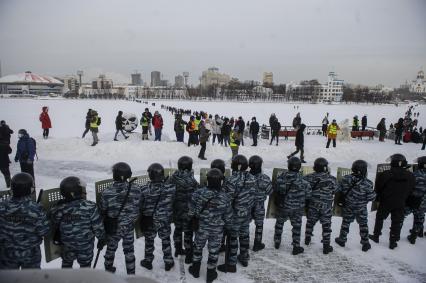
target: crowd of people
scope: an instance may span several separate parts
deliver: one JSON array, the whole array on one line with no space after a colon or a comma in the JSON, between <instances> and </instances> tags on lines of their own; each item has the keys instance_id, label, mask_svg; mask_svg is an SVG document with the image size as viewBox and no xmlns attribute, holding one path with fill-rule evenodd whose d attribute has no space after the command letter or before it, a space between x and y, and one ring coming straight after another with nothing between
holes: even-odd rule
<instances>
[{"instance_id":1,"label":"crowd of people","mask_svg":"<svg viewBox=\"0 0 426 283\"><path fill-rule=\"evenodd\" d=\"M280 249L284 223L289 220L292 227L292 254L297 255L304 252L301 242L302 217L306 209L307 218L304 241L305 246L311 245L313 228L319 220L322 226L322 242L324 255L332 252L331 235L333 202L337 193L341 195L336 205L343 206L343 216L339 235L334 241L343 248L346 244L350 224L356 219L360 227L361 249L365 252L371 249L370 240L378 243L385 219L391 214L389 249L395 249L400 238L401 229L406 215L414 213L413 226L407 238L411 244L424 235L424 214L426 210L426 156L419 157L413 173L409 171L406 158L401 153L390 156L390 169L377 174L375 184L367 178L367 162L357 159L352 165L352 173L338 180L329 173L328 162L325 158L317 158L314 163L314 172L305 176L300 175L301 161L298 157L290 157L287 162L287 170L279 174L274 185L270 177L262 173L262 157L254 155L248 159L242 155L235 155L231 164L232 175L225 177L225 161L218 159L213 161L207 175L205 184L201 184L194 178L192 158L185 156L178 159L178 171L166 178L162 164L152 163L147 170L150 181L144 185L136 185L129 165L123 162L116 163L112 168L113 183L102 192L98 204L86 199L84 182L79 178L71 176L61 180L59 187L63 200L46 210L31 197L34 186L34 178L28 173L18 173L11 180L12 197L0 203L0 269L40 268L41 262L40 245L44 236L51 233L55 244L61 246L62 268L71 268L76 259L81 268L90 267L94 256L94 244L96 236L98 252L106 246L104 266L106 271L115 273L114 259L118 244L122 239L127 275L135 274L136 262L134 251L134 228L137 220L145 241L145 254L139 265L149 270L153 269L154 241L157 235L161 239L165 271L169 271L175 266L171 245L172 225L174 221L173 241L175 257L184 256L189 273L199 279L203 248L207 245L208 253L206 280L212 283L218 276L217 270L227 273L237 272L237 263L244 267L248 266L250 239L249 226L253 219L256 227L252 249L256 252L266 247L262 242L265 211L264 202L273 191L275 195L276 219L274 238L274 248ZM369 234L367 204L374 200L379 202L373 234ZM225 263L217 265L220 251L226 252Z\"/></svg>"}]
</instances>

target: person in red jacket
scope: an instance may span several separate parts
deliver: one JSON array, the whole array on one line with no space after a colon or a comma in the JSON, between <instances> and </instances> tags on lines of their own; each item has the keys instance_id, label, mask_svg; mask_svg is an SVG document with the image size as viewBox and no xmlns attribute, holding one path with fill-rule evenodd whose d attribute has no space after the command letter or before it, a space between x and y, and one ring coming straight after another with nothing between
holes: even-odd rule
<instances>
[{"instance_id":1,"label":"person in red jacket","mask_svg":"<svg viewBox=\"0 0 426 283\"><path fill-rule=\"evenodd\" d=\"M45 106L42 108L42 112L40 115L39 119L42 124L43 134L43 138L46 139L48 138L49 133L49 129L52 128L51 123L51 121L48 112L48 108L49 107Z\"/></svg>"},{"instance_id":2,"label":"person in red jacket","mask_svg":"<svg viewBox=\"0 0 426 283\"><path fill-rule=\"evenodd\" d=\"M158 111L155 111L152 121L152 125L154 126L155 136L155 141L161 141L161 137L163 124L163 120L161 114L160 115Z\"/></svg>"}]
</instances>

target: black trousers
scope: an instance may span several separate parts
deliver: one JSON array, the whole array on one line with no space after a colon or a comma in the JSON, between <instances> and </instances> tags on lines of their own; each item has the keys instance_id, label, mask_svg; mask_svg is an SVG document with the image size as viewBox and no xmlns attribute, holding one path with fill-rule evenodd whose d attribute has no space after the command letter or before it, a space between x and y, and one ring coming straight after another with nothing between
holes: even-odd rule
<instances>
[{"instance_id":1,"label":"black trousers","mask_svg":"<svg viewBox=\"0 0 426 283\"><path fill-rule=\"evenodd\" d=\"M202 157L202 158L206 157L203 155L205 155L206 147L206 142L200 142L201 147L198 157Z\"/></svg>"},{"instance_id":2,"label":"black trousers","mask_svg":"<svg viewBox=\"0 0 426 283\"><path fill-rule=\"evenodd\" d=\"M395 137L395 144L401 144L402 136L402 134L396 134Z\"/></svg>"},{"instance_id":3,"label":"black trousers","mask_svg":"<svg viewBox=\"0 0 426 283\"><path fill-rule=\"evenodd\" d=\"M48 129L43 129L43 137L46 137L47 138L49 134L49 129L47 128Z\"/></svg>"},{"instance_id":4,"label":"black trousers","mask_svg":"<svg viewBox=\"0 0 426 283\"><path fill-rule=\"evenodd\" d=\"M323 136L327 136L327 126L328 125L324 124L322 126L322 134Z\"/></svg>"},{"instance_id":5,"label":"black trousers","mask_svg":"<svg viewBox=\"0 0 426 283\"><path fill-rule=\"evenodd\" d=\"M20 163L21 172L27 173L31 175L33 177L34 183L34 188L35 186L35 181L34 170L34 166L33 162L31 163L24 162L20 162Z\"/></svg>"},{"instance_id":6,"label":"black trousers","mask_svg":"<svg viewBox=\"0 0 426 283\"><path fill-rule=\"evenodd\" d=\"M300 152L300 159L303 160L304 160L304 147L302 146L296 146L296 151L291 154L290 156L293 156Z\"/></svg>"},{"instance_id":7,"label":"black trousers","mask_svg":"<svg viewBox=\"0 0 426 283\"><path fill-rule=\"evenodd\" d=\"M329 148L331 140L333 141L333 147L336 147L336 139L332 139L328 138L327 144L326 148Z\"/></svg>"},{"instance_id":8,"label":"black trousers","mask_svg":"<svg viewBox=\"0 0 426 283\"><path fill-rule=\"evenodd\" d=\"M0 172L3 174L5 179L7 189L8 188L10 188L10 185L11 179L9 167L3 167L5 168L0 168Z\"/></svg>"},{"instance_id":9,"label":"black trousers","mask_svg":"<svg viewBox=\"0 0 426 283\"><path fill-rule=\"evenodd\" d=\"M273 141L276 137L276 143L278 146L279 134L274 132L272 133L272 137L270 143L271 145Z\"/></svg>"},{"instance_id":10,"label":"black trousers","mask_svg":"<svg viewBox=\"0 0 426 283\"><path fill-rule=\"evenodd\" d=\"M84 132L83 133L82 137L84 138L87 133L89 132L90 128L88 127L86 127Z\"/></svg>"},{"instance_id":11,"label":"black trousers","mask_svg":"<svg viewBox=\"0 0 426 283\"><path fill-rule=\"evenodd\" d=\"M391 215L390 239L390 241L398 241L400 238L400 233L402 225L404 218L404 207L400 208L388 209L382 205L379 205L376 215L374 231L374 235L378 236L381 235L384 220L390 215Z\"/></svg>"},{"instance_id":12,"label":"black trousers","mask_svg":"<svg viewBox=\"0 0 426 283\"><path fill-rule=\"evenodd\" d=\"M257 134L252 133L253 145L256 146L257 146L257 142L258 136Z\"/></svg>"}]
</instances>

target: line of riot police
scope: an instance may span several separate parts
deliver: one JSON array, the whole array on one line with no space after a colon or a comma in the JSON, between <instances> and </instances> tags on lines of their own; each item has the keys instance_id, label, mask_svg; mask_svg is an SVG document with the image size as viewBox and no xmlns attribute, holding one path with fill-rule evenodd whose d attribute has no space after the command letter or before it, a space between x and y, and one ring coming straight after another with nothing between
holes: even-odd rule
<instances>
[{"instance_id":1,"label":"line of riot police","mask_svg":"<svg viewBox=\"0 0 426 283\"><path fill-rule=\"evenodd\" d=\"M426 157L420 157L414 174L408 171L406 158L400 154L394 154L391 158L391 169L378 174L375 186L367 177L367 163L360 159L352 164L352 173L338 180L330 174L327 159L316 158L313 173L305 176L300 175L301 161L296 157L288 158L288 170L281 173L273 184L270 177L262 173L262 158L254 155L248 160L242 155L236 155L231 162L232 175L226 177L225 162L219 159L213 161L207 175L207 183L201 185L195 180L192 168L193 160L185 155L178 160L178 170L169 177L165 177L164 168L156 162L147 169L150 181L143 185L135 185L130 166L122 161L112 167L114 183L103 191L98 205L85 198L85 185L78 177L66 177L60 184L60 191L63 199L47 211L31 198L33 183L31 175L24 173L16 174L11 180L12 198L0 203L0 265L1 269L40 268L41 257L40 246L43 237L53 230L55 242L61 245L62 268L71 268L75 259L81 267L90 267L94 256L94 238L98 239L98 254L106 244L104 267L106 271L115 272L114 259L118 244L122 240L127 274L135 274L134 230L137 220L145 239L145 254L139 265L151 271L154 257L154 240L157 235L161 238L165 271L171 270L174 265L171 244L171 223L175 226L173 237L175 251L174 256L185 256L185 263L190 264L189 271L195 278L199 278L203 247L207 244L209 253L207 263L207 283L217 279L216 266L219 271L234 273L238 262L244 267L249 264L249 225L253 219L256 226L253 251L259 251L265 248L262 239L265 214L264 202L273 191L277 210L274 238L274 247L279 250L284 223L289 219L292 226L293 255L304 253L304 248L300 245L302 217L306 210L305 246L310 244L316 222L321 221L323 253L327 254L333 251L330 239L334 195L338 192L343 196L343 217L339 235L334 241L340 246L345 246L350 224L356 219L360 227L362 250L366 252L371 248L369 238L378 243L384 220L391 213L392 222L389 247L393 249L397 246L404 217L408 213L414 213L414 224L407 239L413 244L418 236L423 236L426 183ZM367 204L375 199L379 201L374 233L369 236L367 221ZM220 250L225 250L225 262L217 267L218 257Z\"/></svg>"}]
</instances>

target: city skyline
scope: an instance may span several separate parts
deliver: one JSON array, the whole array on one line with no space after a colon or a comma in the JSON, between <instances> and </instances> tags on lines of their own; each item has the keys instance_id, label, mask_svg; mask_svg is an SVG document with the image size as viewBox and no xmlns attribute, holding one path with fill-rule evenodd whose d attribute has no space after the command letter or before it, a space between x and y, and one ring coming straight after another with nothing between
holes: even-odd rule
<instances>
[{"instance_id":1,"label":"city skyline","mask_svg":"<svg viewBox=\"0 0 426 283\"><path fill-rule=\"evenodd\" d=\"M426 2L417 0L365 1L319 1L307 0L294 2L286 1L221 1L212 2L191 0L180 2L158 1L154 3L142 1L101 2L97 1L45 1L41 2L4 0L0 4L0 36L1 40L0 57L3 75L18 73L30 70L37 73L61 76L72 74L81 69L85 71L84 82L94 78L101 72L120 83L130 82L130 74L135 70L141 71L143 81L149 81L151 71L158 70L170 81L185 70L190 73L189 84L198 85L201 72L214 65L223 72L244 81L253 80L262 81L262 72L274 72L274 83L317 79L322 82L329 71L334 71L347 82L355 84L374 85L381 84L396 87L407 80L411 80L426 62L426 35L423 29L426 24Z\"/></svg>"}]
</instances>

